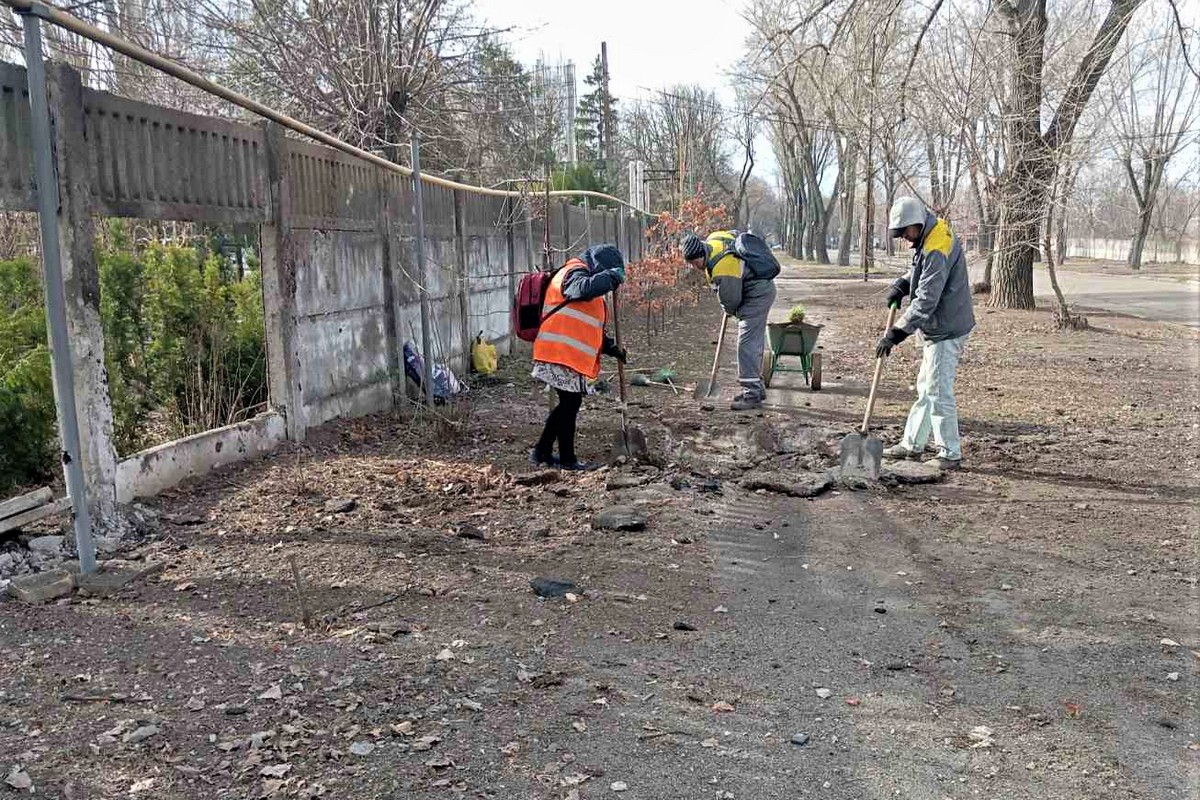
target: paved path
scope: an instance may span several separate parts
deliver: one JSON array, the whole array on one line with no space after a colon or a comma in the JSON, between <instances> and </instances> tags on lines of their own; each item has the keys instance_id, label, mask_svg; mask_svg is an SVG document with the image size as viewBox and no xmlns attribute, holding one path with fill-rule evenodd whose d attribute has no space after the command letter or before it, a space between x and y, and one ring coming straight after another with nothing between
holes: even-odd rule
<instances>
[{"instance_id":1,"label":"paved path","mask_svg":"<svg viewBox=\"0 0 1200 800\"><path fill-rule=\"evenodd\" d=\"M1060 286L1069 303L1082 309L1096 309L1115 312L1149 320L1181 324L1200 329L1200 282L1192 280L1175 280L1144 276L1118 276L1060 270L1058 276ZM1048 273L1043 269L1034 269L1034 288L1036 297L1053 299L1054 295ZM971 271L976 280L983 273L981 269Z\"/></svg>"}]
</instances>

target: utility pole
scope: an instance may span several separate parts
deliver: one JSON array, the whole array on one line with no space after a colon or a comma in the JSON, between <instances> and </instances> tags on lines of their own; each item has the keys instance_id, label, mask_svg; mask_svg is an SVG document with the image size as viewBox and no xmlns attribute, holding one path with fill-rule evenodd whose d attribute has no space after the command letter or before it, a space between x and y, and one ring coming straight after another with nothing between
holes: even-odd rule
<instances>
[{"instance_id":1,"label":"utility pole","mask_svg":"<svg viewBox=\"0 0 1200 800\"><path fill-rule=\"evenodd\" d=\"M567 91L566 108L567 126L567 159L571 167L575 167L577 163L576 125L577 105L577 93L575 67L574 62L568 61L564 68L565 74L565 80Z\"/></svg>"},{"instance_id":2,"label":"utility pole","mask_svg":"<svg viewBox=\"0 0 1200 800\"><path fill-rule=\"evenodd\" d=\"M607 50L607 43L602 41L601 46L602 98L602 109L599 135L600 153L604 169L606 173L612 156L612 116L611 99L609 88L609 72Z\"/></svg>"}]
</instances>

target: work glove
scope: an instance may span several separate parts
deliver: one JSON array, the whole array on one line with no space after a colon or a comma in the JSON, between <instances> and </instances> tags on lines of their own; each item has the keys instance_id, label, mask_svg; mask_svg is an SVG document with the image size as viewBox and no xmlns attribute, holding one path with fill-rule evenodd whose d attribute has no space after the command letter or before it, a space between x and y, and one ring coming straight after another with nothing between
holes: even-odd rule
<instances>
[{"instance_id":1,"label":"work glove","mask_svg":"<svg viewBox=\"0 0 1200 800\"><path fill-rule=\"evenodd\" d=\"M888 356L894 346L899 344L910 335L902 329L893 326L884 336L880 338L876 346L875 353L877 358L884 358Z\"/></svg>"},{"instance_id":2,"label":"work glove","mask_svg":"<svg viewBox=\"0 0 1200 800\"><path fill-rule=\"evenodd\" d=\"M617 359L621 364L625 364L627 360L627 352L625 348L617 346L611 337L605 336L601 350L602 354Z\"/></svg>"},{"instance_id":3,"label":"work glove","mask_svg":"<svg viewBox=\"0 0 1200 800\"><path fill-rule=\"evenodd\" d=\"M624 283L626 279L626 269L623 265L622 267L609 269L608 271L612 277L615 286L618 286Z\"/></svg>"},{"instance_id":4,"label":"work glove","mask_svg":"<svg viewBox=\"0 0 1200 800\"><path fill-rule=\"evenodd\" d=\"M910 292L910 284L906 279L902 278L895 282L890 286L886 296L886 304L889 308L894 305L898 307L903 299Z\"/></svg>"}]
</instances>

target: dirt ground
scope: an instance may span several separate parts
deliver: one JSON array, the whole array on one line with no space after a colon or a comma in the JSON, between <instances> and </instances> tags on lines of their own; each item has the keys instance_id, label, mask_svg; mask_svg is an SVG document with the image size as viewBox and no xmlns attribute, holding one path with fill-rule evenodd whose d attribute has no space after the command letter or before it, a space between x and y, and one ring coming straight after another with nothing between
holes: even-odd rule
<instances>
[{"instance_id":1,"label":"dirt ground","mask_svg":"<svg viewBox=\"0 0 1200 800\"><path fill-rule=\"evenodd\" d=\"M799 301L822 330L823 390L810 392L797 372L776 375L766 411L739 415L726 410L734 375L725 367L726 399L708 406L661 388L635 389L634 422L647 432L655 463L580 475L533 473L525 458L548 407L521 358L506 358L501 376L475 382L468 407L443 420L394 414L331 424L269 458L173 491L149 504L159 529L126 559L163 567L117 594L34 607L0 602L0 769L22 768L40 796L68 798L450 797L543 798L1196 798L1200 789L1200 633L1197 629L1198 353L1195 331L1113 316L1089 315L1095 331L1056 333L1049 311L1000 312L981 307L958 381L967 468L938 484L835 488L809 499L741 488L745 476L816 477L836 463L836 443L860 419L871 347L883 322L883 282L807 279L801 266L780 280L779 315ZM683 385L707 373L718 316L708 297L650 342L632 325L631 366L674 367ZM881 436L894 441L908 404L919 355L908 342L888 364L879 414ZM580 422L582 456L605 457L618 422L611 399L588 398ZM647 517L643 531L593 530L592 515L619 502ZM542 576L577 583L571 598L539 599L528 582ZM290 561L297 565L311 624L303 626Z\"/></svg>"}]
</instances>

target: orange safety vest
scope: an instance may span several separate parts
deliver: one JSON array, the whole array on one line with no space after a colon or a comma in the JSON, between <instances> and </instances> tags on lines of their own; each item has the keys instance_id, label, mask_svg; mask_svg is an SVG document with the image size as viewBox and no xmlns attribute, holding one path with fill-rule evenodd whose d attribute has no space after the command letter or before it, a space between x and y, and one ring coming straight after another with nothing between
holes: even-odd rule
<instances>
[{"instance_id":1,"label":"orange safety vest","mask_svg":"<svg viewBox=\"0 0 1200 800\"><path fill-rule=\"evenodd\" d=\"M578 300L567 304L542 322L533 349L533 360L566 366L589 379L595 379L600 373L600 355L606 318L606 308L602 296L589 300ZM546 292L543 308L544 315L564 302L563 283L569 274L578 269L588 269L580 259L570 259L553 278Z\"/></svg>"}]
</instances>

